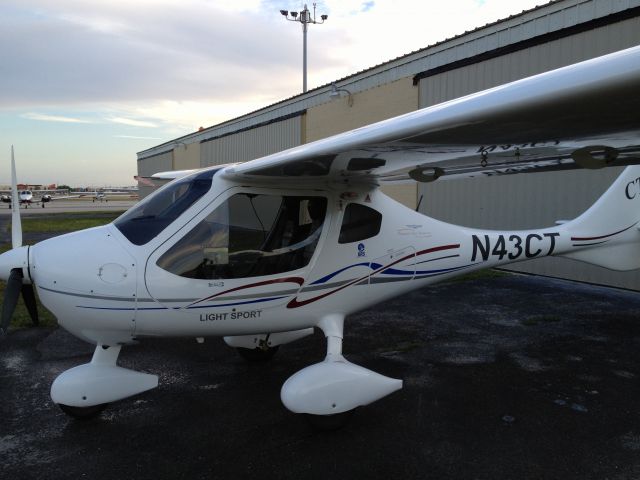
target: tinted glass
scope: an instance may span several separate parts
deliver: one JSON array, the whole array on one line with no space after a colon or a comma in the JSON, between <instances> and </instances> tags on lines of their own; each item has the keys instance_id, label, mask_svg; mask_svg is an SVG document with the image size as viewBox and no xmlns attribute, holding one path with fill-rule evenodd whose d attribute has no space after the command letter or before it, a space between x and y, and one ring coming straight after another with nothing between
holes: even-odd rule
<instances>
[{"instance_id":1,"label":"tinted glass","mask_svg":"<svg viewBox=\"0 0 640 480\"><path fill-rule=\"evenodd\" d=\"M380 232L382 216L379 212L369 207L351 202L346 208L344 213L343 220L339 236L339 243L348 243L360 241L375 236Z\"/></svg>"},{"instance_id":2,"label":"tinted glass","mask_svg":"<svg viewBox=\"0 0 640 480\"><path fill-rule=\"evenodd\" d=\"M308 264L314 252L324 223L327 201L322 197L281 196L246 194L236 194L218 207L158 259L157 265L170 272L187 278L206 279L227 279L276 274L301 268Z\"/></svg>"},{"instance_id":3,"label":"tinted glass","mask_svg":"<svg viewBox=\"0 0 640 480\"><path fill-rule=\"evenodd\" d=\"M114 222L115 225L129 241L136 245L144 245L154 238L188 208L210 190L213 177L218 170L209 170L202 173L175 180L169 183L137 204Z\"/></svg>"}]
</instances>

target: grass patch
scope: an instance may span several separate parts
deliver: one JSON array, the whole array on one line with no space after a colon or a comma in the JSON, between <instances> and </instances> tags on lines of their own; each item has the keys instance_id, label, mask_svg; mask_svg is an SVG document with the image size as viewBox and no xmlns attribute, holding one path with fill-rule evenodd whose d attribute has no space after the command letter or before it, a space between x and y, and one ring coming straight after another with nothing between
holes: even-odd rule
<instances>
[{"instance_id":1,"label":"grass patch","mask_svg":"<svg viewBox=\"0 0 640 480\"><path fill-rule=\"evenodd\" d=\"M40 233L59 232L69 232L105 225L111 222L123 212L92 212L89 214L70 214L66 213L46 215L41 215L30 217L24 217L22 220L22 228L23 232L28 233L36 232Z\"/></svg>"},{"instance_id":2,"label":"grass patch","mask_svg":"<svg viewBox=\"0 0 640 480\"><path fill-rule=\"evenodd\" d=\"M34 326L26 308L21 295L13 315L11 323L11 328L24 328ZM50 327L56 325L56 319L48 310L43 307L41 303L38 300L36 301L38 309L39 323L41 327ZM4 293L6 285L5 281L0 281L0 298L4 299Z\"/></svg>"}]
</instances>

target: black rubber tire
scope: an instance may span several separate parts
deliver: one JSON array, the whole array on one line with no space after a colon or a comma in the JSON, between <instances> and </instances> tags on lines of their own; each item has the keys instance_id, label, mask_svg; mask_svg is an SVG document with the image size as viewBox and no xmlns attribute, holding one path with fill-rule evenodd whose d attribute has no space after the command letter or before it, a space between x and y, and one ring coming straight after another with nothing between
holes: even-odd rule
<instances>
[{"instance_id":1,"label":"black rubber tire","mask_svg":"<svg viewBox=\"0 0 640 480\"><path fill-rule=\"evenodd\" d=\"M58 405L64 413L78 420L85 421L92 419L98 416L108 405L108 402L103 404L95 405L94 406L82 407L71 406L62 404L58 404Z\"/></svg>"},{"instance_id":2,"label":"black rubber tire","mask_svg":"<svg viewBox=\"0 0 640 480\"><path fill-rule=\"evenodd\" d=\"M343 428L350 420L356 410L355 408L344 412L330 415L325 415L303 414L311 426L318 431L334 431Z\"/></svg>"},{"instance_id":3,"label":"black rubber tire","mask_svg":"<svg viewBox=\"0 0 640 480\"><path fill-rule=\"evenodd\" d=\"M260 348L255 348L251 349L238 347L236 349L240 356L241 356L246 360L253 363L262 363L270 361L279 349L279 346L272 347L267 347L266 349Z\"/></svg>"}]
</instances>

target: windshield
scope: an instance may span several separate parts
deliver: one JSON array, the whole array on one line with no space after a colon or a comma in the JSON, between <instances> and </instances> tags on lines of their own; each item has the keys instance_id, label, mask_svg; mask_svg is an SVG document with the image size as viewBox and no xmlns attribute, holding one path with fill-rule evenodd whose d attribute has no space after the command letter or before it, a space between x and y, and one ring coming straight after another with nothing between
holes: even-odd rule
<instances>
[{"instance_id":1,"label":"windshield","mask_svg":"<svg viewBox=\"0 0 640 480\"><path fill-rule=\"evenodd\" d=\"M211 187L213 175L221 169L214 169L172 181L139 203L116 220L114 224L129 241L136 245L144 245L154 238L195 202L208 192Z\"/></svg>"}]
</instances>

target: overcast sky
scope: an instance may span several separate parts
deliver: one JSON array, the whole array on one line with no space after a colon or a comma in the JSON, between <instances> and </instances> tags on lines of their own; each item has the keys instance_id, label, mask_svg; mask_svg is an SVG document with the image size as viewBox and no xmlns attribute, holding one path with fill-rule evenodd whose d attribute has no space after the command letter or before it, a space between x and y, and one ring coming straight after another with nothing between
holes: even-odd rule
<instances>
[{"instance_id":1,"label":"overcast sky","mask_svg":"<svg viewBox=\"0 0 640 480\"><path fill-rule=\"evenodd\" d=\"M19 181L33 183L65 183L75 185L131 185L136 171L136 152L174 138L257 109L301 92L302 36L300 23L286 22L278 10L302 10L304 2L285 0L3 0L0 5L0 183L9 183L10 144L15 145ZM308 85L311 89L391 59L546 2L542 0L318 0L316 13L330 15L325 25L310 25L308 39Z\"/></svg>"}]
</instances>

